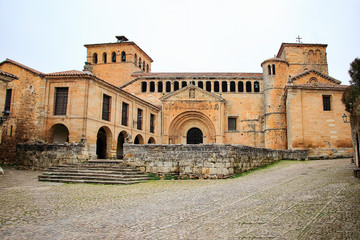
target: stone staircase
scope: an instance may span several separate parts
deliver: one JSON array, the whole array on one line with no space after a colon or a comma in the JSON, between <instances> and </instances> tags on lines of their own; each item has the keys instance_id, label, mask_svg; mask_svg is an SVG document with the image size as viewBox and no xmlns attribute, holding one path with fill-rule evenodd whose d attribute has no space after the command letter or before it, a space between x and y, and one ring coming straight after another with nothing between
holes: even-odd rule
<instances>
[{"instance_id":1,"label":"stone staircase","mask_svg":"<svg viewBox=\"0 0 360 240\"><path fill-rule=\"evenodd\" d=\"M147 181L152 179L147 175L132 167L126 165L120 160L90 160L86 163L72 164L66 164L48 168L48 170L38 177L39 181L61 182L64 183L82 183L105 184L133 184L142 182Z\"/></svg>"}]
</instances>

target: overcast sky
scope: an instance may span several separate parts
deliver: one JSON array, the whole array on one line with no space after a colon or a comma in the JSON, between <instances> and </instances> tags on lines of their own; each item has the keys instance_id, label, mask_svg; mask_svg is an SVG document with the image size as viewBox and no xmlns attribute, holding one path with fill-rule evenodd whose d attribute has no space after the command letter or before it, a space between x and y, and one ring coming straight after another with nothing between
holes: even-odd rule
<instances>
[{"instance_id":1,"label":"overcast sky","mask_svg":"<svg viewBox=\"0 0 360 240\"><path fill-rule=\"evenodd\" d=\"M277 53L282 42L296 42L296 37L300 34L303 43L317 43L328 44L327 53L329 68L329 75L347 84L349 79L349 65L356 57L360 57L360 0L336 0L286 1L268 0L264 1L248 0L183 0L179 1L163 0L119 0L115 1L105 0L98 1L84 0L32 0L0 0L1 20L0 61L9 58L45 73L74 69L82 71L86 56L85 44L115 42L115 35L123 35L140 46L154 61L152 65L152 72L262 72L260 64Z\"/></svg>"}]
</instances>

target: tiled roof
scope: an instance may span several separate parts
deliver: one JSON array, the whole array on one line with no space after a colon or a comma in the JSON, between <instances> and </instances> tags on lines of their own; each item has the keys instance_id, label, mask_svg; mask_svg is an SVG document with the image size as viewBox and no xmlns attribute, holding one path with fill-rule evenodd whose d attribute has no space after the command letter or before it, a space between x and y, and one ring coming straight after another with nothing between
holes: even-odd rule
<instances>
[{"instance_id":1,"label":"tiled roof","mask_svg":"<svg viewBox=\"0 0 360 240\"><path fill-rule=\"evenodd\" d=\"M7 76L5 77L10 77L16 79L18 79L18 77L10 73L0 70L0 75Z\"/></svg>"},{"instance_id":2,"label":"tiled roof","mask_svg":"<svg viewBox=\"0 0 360 240\"><path fill-rule=\"evenodd\" d=\"M45 74L41 72L29 67L19 63L15 61L8 58L6 60L0 63L0 65L7 62L11 63L18 66L19 67L27 70L35 74L40 76L44 76Z\"/></svg>"},{"instance_id":3,"label":"tiled roof","mask_svg":"<svg viewBox=\"0 0 360 240\"><path fill-rule=\"evenodd\" d=\"M170 73L164 72L155 73L157 72L153 73L133 73L132 75L133 77L144 78L262 78L264 74L260 73L242 73L220 72L168 72Z\"/></svg>"},{"instance_id":4,"label":"tiled roof","mask_svg":"<svg viewBox=\"0 0 360 240\"><path fill-rule=\"evenodd\" d=\"M70 70L66 71L57 72L46 74L46 76L80 76L80 75L95 76L92 73L88 72L81 71L77 70Z\"/></svg>"},{"instance_id":5,"label":"tiled roof","mask_svg":"<svg viewBox=\"0 0 360 240\"><path fill-rule=\"evenodd\" d=\"M322 90L344 90L350 86L346 85L341 85L335 84L337 85L332 84L328 84L322 83L316 82L318 83L310 83L295 85L287 85L286 88L292 88L305 89Z\"/></svg>"},{"instance_id":6,"label":"tiled roof","mask_svg":"<svg viewBox=\"0 0 360 240\"><path fill-rule=\"evenodd\" d=\"M311 70L308 70L302 73L291 78L292 81L296 80L311 73L313 73L326 79L327 79L332 82L337 84L341 84L341 81L338 80L333 78L318 71L313 69L309 69Z\"/></svg>"}]
</instances>

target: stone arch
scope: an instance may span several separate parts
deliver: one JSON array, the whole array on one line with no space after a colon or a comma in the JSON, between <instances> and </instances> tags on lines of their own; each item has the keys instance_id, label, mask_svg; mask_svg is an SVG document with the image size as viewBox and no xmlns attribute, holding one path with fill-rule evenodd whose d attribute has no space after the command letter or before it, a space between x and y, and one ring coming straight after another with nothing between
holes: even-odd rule
<instances>
[{"instance_id":1,"label":"stone arch","mask_svg":"<svg viewBox=\"0 0 360 240\"><path fill-rule=\"evenodd\" d=\"M199 128L203 134L203 143L216 143L216 131L212 121L205 115L203 113L195 111L188 111L180 114L171 122L169 129L169 142L173 144L186 144L186 139L188 131L193 128Z\"/></svg>"},{"instance_id":2,"label":"stone arch","mask_svg":"<svg viewBox=\"0 0 360 240\"><path fill-rule=\"evenodd\" d=\"M129 136L129 134L125 131L121 131L118 136L117 143L117 148L116 153L117 159L123 159L123 146L126 141L126 140Z\"/></svg>"},{"instance_id":3,"label":"stone arch","mask_svg":"<svg viewBox=\"0 0 360 240\"><path fill-rule=\"evenodd\" d=\"M140 135L142 134L138 134L134 139L134 144L144 144L144 138Z\"/></svg>"},{"instance_id":4,"label":"stone arch","mask_svg":"<svg viewBox=\"0 0 360 240\"><path fill-rule=\"evenodd\" d=\"M110 157L111 150L112 144L112 135L111 131L108 127L104 126L100 128L99 129L97 134L96 149L96 154L98 159L105 159Z\"/></svg>"},{"instance_id":5,"label":"stone arch","mask_svg":"<svg viewBox=\"0 0 360 240\"><path fill-rule=\"evenodd\" d=\"M55 124L49 129L48 142L52 143L56 143L63 144L66 142L69 142L69 131L67 127L63 124Z\"/></svg>"},{"instance_id":6,"label":"stone arch","mask_svg":"<svg viewBox=\"0 0 360 240\"><path fill-rule=\"evenodd\" d=\"M148 141L148 144L155 144L156 143L154 138L152 137L150 137Z\"/></svg>"}]
</instances>

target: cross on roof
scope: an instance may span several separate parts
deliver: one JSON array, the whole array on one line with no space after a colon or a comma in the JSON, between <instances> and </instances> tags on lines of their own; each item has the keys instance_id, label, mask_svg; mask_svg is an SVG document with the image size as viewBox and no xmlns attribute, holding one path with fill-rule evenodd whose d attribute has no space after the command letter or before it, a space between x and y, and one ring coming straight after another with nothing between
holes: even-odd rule
<instances>
[{"instance_id":1,"label":"cross on roof","mask_svg":"<svg viewBox=\"0 0 360 240\"><path fill-rule=\"evenodd\" d=\"M298 43L301 43L301 39L302 39L298 34L297 38L296 38Z\"/></svg>"}]
</instances>

